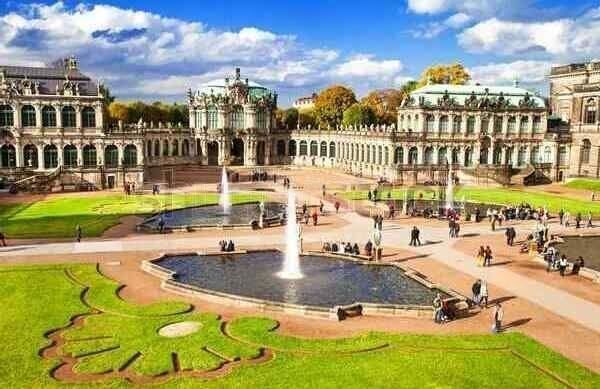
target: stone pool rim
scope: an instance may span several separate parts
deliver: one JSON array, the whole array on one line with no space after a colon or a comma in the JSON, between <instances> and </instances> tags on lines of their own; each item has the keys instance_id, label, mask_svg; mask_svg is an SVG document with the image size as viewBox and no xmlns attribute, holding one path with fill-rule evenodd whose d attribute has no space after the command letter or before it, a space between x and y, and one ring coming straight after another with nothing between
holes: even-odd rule
<instances>
[{"instance_id":1,"label":"stone pool rim","mask_svg":"<svg viewBox=\"0 0 600 389\"><path fill-rule=\"evenodd\" d=\"M572 232L561 233L556 235L558 239L556 243L560 251L560 244L565 242L563 238L577 237L576 238L600 238L600 233L593 231L589 233L582 232L578 233ZM583 267L579 272L579 276L583 277L590 280L595 283L600 283L600 271L587 267ZM536 254L535 258L540 262L545 264L544 258Z\"/></svg>"},{"instance_id":2,"label":"stone pool rim","mask_svg":"<svg viewBox=\"0 0 600 389\"><path fill-rule=\"evenodd\" d=\"M258 220L252 220L248 223L238 224L226 224L222 223L204 224L189 224L173 227L165 226L164 232L189 232L205 230L220 229L254 229L254 224ZM185 207L162 211L152 214L136 225L136 229L139 231L148 232L158 232L158 228L150 226L148 222L167 212L173 212L196 208L213 207L218 206L218 204L206 204L202 205ZM283 213L273 217L263 219L263 228L283 225L281 216ZM232 208L237 206L253 204L259 205L260 201L248 201L234 204L233 203ZM269 200L264 203L273 203L281 205L285 205L285 203L279 201Z\"/></svg>"},{"instance_id":3,"label":"stone pool rim","mask_svg":"<svg viewBox=\"0 0 600 389\"><path fill-rule=\"evenodd\" d=\"M314 318L319 318L340 321L345 318L344 312L360 306L362 316L382 316L420 318L431 318L433 313L433 306L429 305L395 304L384 304L356 302L350 304L334 306L330 308L311 305L294 304L251 297L211 290L180 282L175 280L176 272L166 269L156 263L171 257L190 256L234 255L272 251L281 251L277 249L258 249L256 250L242 250L226 253L218 251L196 252L189 251L161 253L158 258L142 261L141 266L143 271L157 277L161 280L161 288L170 292L188 297L198 297L206 301L231 306L243 308L251 308L266 312L276 312ZM458 302L468 302L467 298L459 293L442 285L430 282L425 276L409 268L404 267L396 263L383 263L364 260L346 255L316 251L305 251L301 255L310 255L343 260L369 266L390 266L399 269L404 275L431 290L436 290L446 294Z\"/></svg>"}]
</instances>

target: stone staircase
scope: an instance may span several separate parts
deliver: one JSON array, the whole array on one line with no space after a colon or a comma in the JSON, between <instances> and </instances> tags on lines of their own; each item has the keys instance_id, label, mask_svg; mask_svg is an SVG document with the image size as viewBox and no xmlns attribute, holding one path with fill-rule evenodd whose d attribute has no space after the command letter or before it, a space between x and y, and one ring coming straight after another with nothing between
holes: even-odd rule
<instances>
[{"instance_id":1,"label":"stone staircase","mask_svg":"<svg viewBox=\"0 0 600 389\"><path fill-rule=\"evenodd\" d=\"M34 193L50 193L60 179L63 171L60 165L56 169L48 173L35 174L25 178L16 181L12 184L10 189L11 193L25 192Z\"/></svg>"}]
</instances>

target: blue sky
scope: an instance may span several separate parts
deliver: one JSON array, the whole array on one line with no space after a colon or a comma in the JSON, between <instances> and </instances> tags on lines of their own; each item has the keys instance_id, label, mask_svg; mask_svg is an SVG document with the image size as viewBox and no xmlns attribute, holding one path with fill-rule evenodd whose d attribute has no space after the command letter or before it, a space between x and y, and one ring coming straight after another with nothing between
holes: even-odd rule
<instances>
[{"instance_id":1,"label":"blue sky","mask_svg":"<svg viewBox=\"0 0 600 389\"><path fill-rule=\"evenodd\" d=\"M475 82L486 84L510 84L516 76L524 86L544 92L546 88L545 76L553 64L600 58L600 1L579 1L574 5L567 1L493 0L318 1L314 0L290 2L265 0L245 1L110 1L65 2L46 1L26 2L9 0L0 4L0 56L6 64L40 65L57 57L72 54L78 56L83 71L104 81L118 97L125 99L184 101L186 90L209 80L230 74L236 66L241 67L243 75L278 91L281 105L287 106L298 96L309 94L333 83L341 83L353 87L359 96L372 89L398 86L412 78L417 78L423 69L430 64L459 61L469 68Z\"/></svg>"}]
</instances>

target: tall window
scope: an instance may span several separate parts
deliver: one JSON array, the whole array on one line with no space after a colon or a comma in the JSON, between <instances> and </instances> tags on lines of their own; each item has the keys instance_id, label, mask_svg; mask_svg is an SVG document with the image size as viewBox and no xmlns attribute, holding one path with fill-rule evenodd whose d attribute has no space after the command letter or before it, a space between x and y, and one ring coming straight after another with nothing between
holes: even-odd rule
<instances>
[{"instance_id":1,"label":"tall window","mask_svg":"<svg viewBox=\"0 0 600 389\"><path fill-rule=\"evenodd\" d=\"M61 116L62 122L62 127L65 128L72 128L76 127L76 112L74 108L70 106L66 106L62 108Z\"/></svg>"},{"instance_id":2,"label":"tall window","mask_svg":"<svg viewBox=\"0 0 600 389\"><path fill-rule=\"evenodd\" d=\"M459 133L461 129L461 124L462 120L461 116L456 115L453 117L452 132L455 133Z\"/></svg>"},{"instance_id":3,"label":"tall window","mask_svg":"<svg viewBox=\"0 0 600 389\"><path fill-rule=\"evenodd\" d=\"M501 133L502 129L502 120L503 120L502 116L495 116L494 119L494 125L493 129L494 133Z\"/></svg>"},{"instance_id":4,"label":"tall window","mask_svg":"<svg viewBox=\"0 0 600 389\"><path fill-rule=\"evenodd\" d=\"M320 145L320 156L322 157L326 157L327 155L327 143L324 141L322 141Z\"/></svg>"},{"instance_id":5,"label":"tall window","mask_svg":"<svg viewBox=\"0 0 600 389\"><path fill-rule=\"evenodd\" d=\"M474 133L475 131L475 117L473 116L469 116L467 119L467 133L470 134Z\"/></svg>"},{"instance_id":6,"label":"tall window","mask_svg":"<svg viewBox=\"0 0 600 389\"><path fill-rule=\"evenodd\" d=\"M76 167L77 165L77 148L73 145L69 144L64 146L63 153L63 165L67 167Z\"/></svg>"},{"instance_id":7,"label":"tall window","mask_svg":"<svg viewBox=\"0 0 600 389\"><path fill-rule=\"evenodd\" d=\"M47 169L53 169L57 167L58 165L58 154L57 147L54 145L46 145L44 148L44 167Z\"/></svg>"},{"instance_id":8,"label":"tall window","mask_svg":"<svg viewBox=\"0 0 600 389\"><path fill-rule=\"evenodd\" d=\"M329 157L331 158L335 158L336 156L336 145L332 140L329 145Z\"/></svg>"},{"instance_id":9,"label":"tall window","mask_svg":"<svg viewBox=\"0 0 600 389\"><path fill-rule=\"evenodd\" d=\"M214 129L218 128L218 113L216 107L212 106L210 107L209 107L206 113L207 117L207 127L210 129Z\"/></svg>"},{"instance_id":10,"label":"tall window","mask_svg":"<svg viewBox=\"0 0 600 389\"><path fill-rule=\"evenodd\" d=\"M233 111L231 113L231 127L234 129L243 129L244 127L244 113L242 107L236 106L238 107L234 107Z\"/></svg>"},{"instance_id":11,"label":"tall window","mask_svg":"<svg viewBox=\"0 0 600 389\"><path fill-rule=\"evenodd\" d=\"M289 156L296 156L296 141L294 140L290 140L288 144L288 150Z\"/></svg>"},{"instance_id":12,"label":"tall window","mask_svg":"<svg viewBox=\"0 0 600 389\"><path fill-rule=\"evenodd\" d=\"M489 119L486 117L485 117L481 119L481 133L483 134L487 134L489 131Z\"/></svg>"},{"instance_id":13,"label":"tall window","mask_svg":"<svg viewBox=\"0 0 600 389\"><path fill-rule=\"evenodd\" d=\"M84 146L83 151L83 163L84 167L91 168L89 167L94 167L97 165L96 150L95 146L89 144Z\"/></svg>"},{"instance_id":14,"label":"tall window","mask_svg":"<svg viewBox=\"0 0 600 389\"><path fill-rule=\"evenodd\" d=\"M448 116L444 115L445 116L441 116L439 122L439 132L442 133L447 133L448 131Z\"/></svg>"},{"instance_id":15,"label":"tall window","mask_svg":"<svg viewBox=\"0 0 600 389\"><path fill-rule=\"evenodd\" d=\"M24 105L21 110L21 114L22 126L25 127L35 127L36 125L36 112L34 107L30 105Z\"/></svg>"},{"instance_id":16,"label":"tall window","mask_svg":"<svg viewBox=\"0 0 600 389\"><path fill-rule=\"evenodd\" d=\"M105 147L104 158L104 162L106 167L109 168L115 168L119 165L118 156L118 150L117 146L113 145L109 145Z\"/></svg>"},{"instance_id":17,"label":"tall window","mask_svg":"<svg viewBox=\"0 0 600 389\"><path fill-rule=\"evenodd\" d=\"M82 127L87 128L95 128L96 126L96 114L94 109L90 107L84 107L81 113L82 117Z\"/></svg>"},{"instance_id":18,"label":"tall window","mask_svg":"<svg viewBox=\"0 0 600 389\"><path fill-rule=\"evenodd\" d=\"M524 133L528 131L529 119L526 115L525 117L522 117L520 121L519 131L522 133Z\"/></svg>"},{"instance_id":19,"label":"tall window","mask_svg":"<svg viewBox=\"0 0 600 389\"><path fill-rule=\"evenodd\" d=\"M311 141L310 146L310 155L313 156L317 156L318 154L318 143L315 141Z\"/></svg>"},{"instance_id":20,"label":"tall window","mask_svg":"<svg viewBox=\"0 0 600 389\"><path fill-rule=\"evenodd\" d=\"M516 120L514 116L512 116L508 118L507 129L508 133L515 133L516 131Z\"/></svg>"},{"instance_id":21,"label":"tall window","mask_svg":"<svg viewBox=\"0 0 600 389\"><path fill-rule=\"evenodd\" d=\"M402 147L398 147L395 149L394 156L394 164L403 164L403 149Z\"/></svg>"},{"instance_id":22,"label":"tall window","mask_svg":"<svg viewBox=\"0 0 600 389\"><path fill-rule=\"evenodd\" d=\"M168 157L169 155L169 149L170 149L169 145L169 141L165 139L164 141L163 139L163 145L162 156L164 157Z\"/></svg>"},{"instance_id":23,"label":"tall window","mask_svg":"<svg viewBox=\"0 0 600 389\"><path fill-rule=\"evenodd\" d=\"M266 129L267 126L266 121L267 115L264 109L260 109L256 111L256 125L258 129Z\"/></svg>"},{"instance_id":24,"label":"tall window","mask_svg":"<svg viewBox=\"0 0 600 389\"><path fill-rule=\"evenodd\" d=\"M434 130L434 119L433 115L427 115L425 121L425 129L423 129L427 132L433 132Z\"/></svg>"},{"instance_id":25,"label":"tall window","mask_svg":"<svg viewBox=\"0 0 600 389\"><path fill-rule=\"evenodd\" d=\"M190 148L189 141L186 139L184 139L182 143L182 155L188 157L190 153Z\"/></svg>"},{"instance_id":26,"label":"tall window","mask_svg":"<svg viewBox=\"0 0 600 389\"><path fill-rule=\"evenodd\" d=\"M178 156L179 154L179 143L177 139L173 140L172 148L171 153L172 156Z\"/></svg>"},{"instance_id":27,"label":"tall window","mask_svg":"<svg viewBox=\"0 0 600 389\"><path fill-rule=\"evenodd\" d=\"M592 105L590 104L585 107L584 123L587 124L595 124L596 122L596 104Z\"/></svg>"},{"instance_id":28,"label":"tall window","mask_svg":"<svg viewBox=\"0 0 600 389\"><path fill-rule=\"evenodd\" d=\"M0 126L14 126L13 110L11 106L7 105L0 105Z\"/></svg>"},{"instance_id":29,"label":"tall window","mask_svg":"<svg viewBox=\"0 0 600 389\"><path fill-rule=\"evenodd\" d=\"M56 127L56 111L54 107L50 106L44 106L42 109L42 126L45 127Z\"/></svg>"},{"instance_id":30,"label":"tall window","mask_svg":"<svg viewBox=\"0 0 600 389\"><path fill-rule=\"evenodd\" d=\"M125 146L124 153L124 166L129 167L135 167L137 164L137 149L135 145L129 145Z\"/></svg>"},{"instance_id":31,"label":"tall window","mask_svg":"<svg viewBox=\"0 0 600 389\"><path fill-rule=\"evenodd\" d=\"M583 142L581 149L581 156L580 161L581 159L581 164L588 164L590 160L591 142L587 139L586 138Z\"/></svg>"},{"instance_id":32,"label":"tall window","mask_svg":"<svg viewBox=\"0 0 600 389\"><path fill-rule=\"evenodd\" d=\"M306 156L307 154L307 142L303 140L301 140L299 146L299 155L302 156Z\"/></svg>"},{"instance_id":33,"label":"tall window","mask_svg":"<svg viewBox=\"0 0 600 389\"><path fill-rule=\"evenodd\" d=\"M535 116L533 119L533 132L537 133L541 132L542 128L542 125L540 116Z\"/></svg>"}]
</instances>

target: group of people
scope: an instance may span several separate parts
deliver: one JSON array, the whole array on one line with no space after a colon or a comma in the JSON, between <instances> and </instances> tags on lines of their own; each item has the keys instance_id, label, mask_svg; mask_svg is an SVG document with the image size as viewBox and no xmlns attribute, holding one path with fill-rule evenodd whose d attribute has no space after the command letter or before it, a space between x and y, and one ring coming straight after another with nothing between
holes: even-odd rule
<instances>
[{"instance_id":1,"label":"group of people","mask_svg":"<svg viewBox=\"0 0 600 389\"><path fill-rule=\"evenodd\" d=\"M409 245L412 246L421 246L420 235L420 231L416 226L412 226L414 227L411 229L410 237L410 241Z\"/></svg>"},{"instance_id":2,"label":"group of people","mask_svg":"<svg viewBox=\"0 0 600 389\"><path fill-rule=\"evenodd\" d=\"M472 299L475 304L482 308L487 308L489 295L487 283L486 281L478 278L472 286Z\"/></svg>"},{"instance_id":3,"label":"group of people","mask_svg":"<svg viewBox=\"0 0 600 389\"><path fill-rule=\"evenodd\" d=\"M135 182L126 182L124 185L124 191L126 195L136 194L136 187Z\"/></svg>"},{"instance_id":4,"label":"group of people","mask_svg":"<svg viewBox=\"0 0 600 389\"><path fill-rule=\"evenodd\" d=\"M308 206L305 202L302 206L302 217L306 225L308 225L311 218L313 222L313 226L315 226L318 224L318 220L319 216L316 210L313 210L312 215L309 211ZM322 202L321 202L319 210L322 212L324 206Z\"/></svg>"},{"instance_id":5,"label":"group of people","mask_svg":"<svg viewBox=\"0 0 600 389\"><path fill-rule=\"evenodd\" d=\"M505 231L506 241L508 246L513 246L515 238L516 238L516 231L514 227L507 227Z\"/></svg>"},{"instance_id":6,"label":"group of people","mask_svg":"<svg viewBox=\"0 0 600 389\"><path fill-rule=\"evenodd\" d=\"M286 189L290 189L291 187L291 182L289 178L284 176L282 184L285 190Z\"/></svg>"},{"instance_id":7,"label":"group of people","mask_svg":"<svg viewBox=\"0 0 600 389\"><path fill-rule=\"evenodd\" d=\"M232 240L226 241L228 240L220 240L219 243L220 251L223 252L234 252L235 250L235 245L233 241Z\"/></svg>"},{"instance_id":8,"label":"group of people","mask_svg":"<svg viewBox=\"0 0 600 389\"><path fill-rule=\"evenodd\" d=\"M379 214L373 216L374 228L379 230L381 231L383 227L383 219L384 219L383 215Z\"/></svg>"},{"instance_id":9,"label":"group of people","mask_svg":"<svg viewBox=\"0 0 600 389\"><path fill-rule=\"evenodd\" d=\"M250 177L251 182L266 181L267 181L268 177L268 176L267 172L257 171L256 170L251 172Z\"/></svg>"},{"instance_id":10,"label":"group of people","mask_svg":"<svg viewBox=\"0 0 600 389\"><path fill-rule=\"evenodd\" d=\"M160 185L158 184L153 184L152 187L152 195L159 195L160 193Z\"/></svg>"},{"instance_id":11,"label":"group of people","mask_svg":"<svg viewBox=\"0 0 600 389\"><path fill-rule=\"evenodd\" d=\"M552 245L547 245L542 253L545 263L546 261L547 266L546 268L547 272L555 271L558 270L561 276L565 276L569 263L566 255L564 254L561 255L558 249ZM577 260L572 264L571 274L575 275L579 274L580 269L584 267L585 264L582 256L578 256Z\"/></svg>"},{"instance_id":12,"label":"group of people","mask_svg":"<svg viewBox=\"0 0 600 389\"><path fill-rule=\"evenodd\" d=\"M476 257L477 263L479 266L488 267L486 266L491 266L491 264L493 257L492 251L489 245L487 245L484 249L484 246L480 246Z\"/></svg>"},{"instance_id":13,"label":"group of people","mask_svg":"<svg viewBox=\"0 0 600 389\"><path fill-rule=\"evenodd\" d=\"M457 238L459 237L460 229L460 224L458 221L458 216L456 215L452 215L448 217L449 235L449 237L453 238Z\"/></svg>"},{"instance_id":14,"label":"group of people","mask_svg":"<svg viewBox=\"0 0 600 389\"><path fill-rule=\"evenodd\" d=\"M561 226L567 227L571 227L571 215L569 211L565 211L561 209L558 214L559 218L559 222ZM576 215L574 220L575 224L575 228L580 229L582 226L583 219L580 211ZM586 219L586 228L593 228L592 216L591 212L588 212Z\"/></svg>"},{"instance_id":15,"label":"group of people","mask_svg":"<svg viewBox=\"0 0 600 389\"><path fill-rule=\"evenodd\" d=\"M440 293L437 293L435 298L433 300L434 315L433 316L434 322L441 324L448 322L454 319L455 317L454 313L451 309L446 299L443 299Z\"/></svg>"},{"instance_id":16,"label":"group of people","mask_svg":"<svg viewBox=\"0 0 600 389\"><path fill-rule=\"evenodd\" d=\"M329 242L324 242L322 247L322 251L327 252L343 254L356 255L360 255L360 249L358 243L344 242Z\"/></svg>"}]
</instances>

